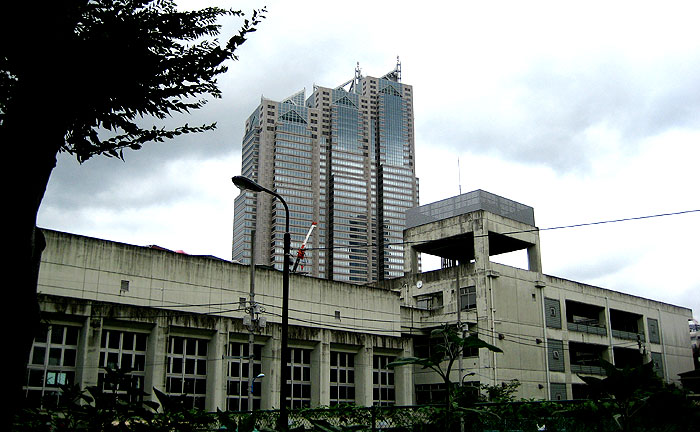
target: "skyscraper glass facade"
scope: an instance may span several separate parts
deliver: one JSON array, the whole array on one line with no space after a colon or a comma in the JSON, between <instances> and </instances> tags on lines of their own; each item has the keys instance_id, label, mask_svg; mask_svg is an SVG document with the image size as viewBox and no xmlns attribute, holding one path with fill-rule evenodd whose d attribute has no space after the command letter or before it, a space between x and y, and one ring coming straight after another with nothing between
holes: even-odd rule
<instances>
[{"instance_id":1,"label":"skyscraper glass facade","mask_svg":"<svg viewBox=\"0 0 700 432\"><path fill-rule=\"evenodd\" d=\"M364 77L357 71L354 80L336 88L315 87L307 100L303 90L280 102L264 99L247 121L242 152L242 174L279 193L289 204L291 217L290 230L293 252L300 247L312 224L317 223L309 241L302 272L313 276L362 283L403 275L403 256L402 233L405 223L405 210L418 205L418 187L415 175L412 98L412 88L400 82L400 64L397 69L381 78ZM282 268L282 242L284 230L284 208L269 195L243 192L235 199L233 259L250 264L252 242L255 241L255 262Z\"/></svg>"}]
</instances>

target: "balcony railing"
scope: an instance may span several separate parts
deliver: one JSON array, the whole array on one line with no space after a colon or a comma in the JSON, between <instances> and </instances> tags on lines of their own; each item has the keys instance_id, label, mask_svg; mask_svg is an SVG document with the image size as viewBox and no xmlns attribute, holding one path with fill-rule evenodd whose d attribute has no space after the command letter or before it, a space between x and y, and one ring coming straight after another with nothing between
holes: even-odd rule
<instances>
[{"instance_id":1,"label":"balcony railing","mask_svg":"<svg viewBox=\"0 0 700 432\"><path fill-rule=\"evenodd\" d=\"M571 373L579 373L599 375L605 375L605 369L600 366L589 365L577 364L571 364Z\"/></svg>"},{"instance_id":2,"label":"balcony railing","mask_svg":"<svg viewBox=\"0 0 700 432\"><path fill-rule=\"evenodd\" d=\"M600 325L595 324L577 323L568 322L567 327L569 331L573 331L586 333L599 335L606 336L607 332L606 328Z\"/></svg>"},{"instance_id":3,"label":"balcony railing","mask_svg":"<svg viewBox=\"0 0 700 432\"><path fill-rule=\"evenodd\" d=\"M646 342L645 334L640 332L640 333L633 332L621 330L617 330L613 329L612 332L612 336L621 339L632 340L636 341L639 340L642 342Z\"/></svg>"}]
</instances>

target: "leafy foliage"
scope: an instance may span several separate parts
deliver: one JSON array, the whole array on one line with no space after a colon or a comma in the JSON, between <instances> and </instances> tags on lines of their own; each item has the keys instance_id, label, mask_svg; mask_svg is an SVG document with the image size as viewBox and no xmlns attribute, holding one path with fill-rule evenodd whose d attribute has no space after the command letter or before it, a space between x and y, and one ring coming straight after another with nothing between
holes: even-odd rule
<instances>
[{"instance_id":1,"label":"leafy foliage","mask_svg":"<svg viewBox=\"0 0 700 432\"><path fill-rule=\"evenodd\" d=\"M235 52L264 18L265 9L254 11L247 17L239 11L210 7L194 11L179 11L172 0L34 0L3 2L0 11L0 139L6 151L6 159L16 165L7 201L14 203L8 224L13 227L6 243L13 251L8 265L15 270L16 295L13 300L17 330L10 335L9 345L15 347L9 355L9 410L15 415L21 404L23 379L34 334L39 322L36 289L40 257L46 242L36 226L37 215L59 152L67 152L82 162L98 154L123 159L125 149L139 150L145 142L167 140L179 135L212 130L216 124L190 125L169 117L201 108L208 98L222 97L215 78L227 69L226 60L236 60ZM237 16L243 22L236 34L221 42L216 39L220 31L218 19ZM2 416L0 428L8 429L13 415Z\"/></svg>"},{"instance_id":2,"label":"leafy foliage","mask_svg":"<svg viewBox=\"0 0 700 432\"><path fill-rule=\"evenodd\" d=\"M665 425L671 416L684 424L692 418L687 410L690 405L684 393L673 385L665 384L654 370L652 362L632 367L618 368L601 358L600 362L606 373L606 377L602 379L588 376L578 376L589 386L591 398L597 401L596 406L601 416L613 419L618 428L623 431L642 430L647 427L660 427ZM695 409L695 423L700 417ZM683 430L670 427L669 430ZM676 419L674 412L680 417ZM658 415L663 412L663 416Z\"/></svg>"},{"instance_id":3,"label":"leafy foliage","mask_svg":"<svg viewBox=\"0 0 700 432\"><path fill-rule=\"evenodd\" d=\"M503 382L499 385L482 384L480 387L485 394L487 401L496 402L514 402L516 399L515 395L521 384L517 379L515 379L508 382Z\"/></svg>"},{"instance_id":4,"label":"leafy foliage","mask_svg":"<svg viewBox=\"0 0 700 432\"><path fill-rule=\"evenodd\" d=\"M406 365L416 365L421 366L425 369L430 369L437 373L443 380L446 386L448 394L448 404L452 404L452 390L453 384L450 377L454 364L459 358L464 349L473 348L479 349L484 348L489 349L490 351L502 353L501 349L482 340L475 335L471 335L463 337L455 326L445 324L443 327L432 330L431 337L441 340L430 353L430 357L426 358L412 357L405 357L399 358L387 365L390 367L394 367Z\"/></svg>"},{"instance_id":5,"label":"leafy foliage","mask_svg":"<svg viewBox=\"0 0 700 432\"><path fill-rule=\"evenodd\" d=\"M213 40L220 32L219 18L228 16L243 17L242 11L209 7L195 11L179 11L172 0L73 0L53 7L59 33L55 36L62 38L62 62L53 75L45 78L60 83L61 111L53 114L60 118L64 141L59 150L75 155L80 162L99 154L123 159L123 148L138 149L146 142L169 139L179 135L213 129L215 124L192 126L186 124L172 128L142 126L144 117L162 120L176 113L188 113L206 104L205 96L222 97L215 77L226 71L225 60L237 58L234 52L256 28L264 16L265 9L253 11L250 18L244 18L241 29L223 45ZM23 86L30 82L36 62L27 58L26 45L4 43L0 49L0 126L12 117L19 98L24 97Z\"/></svg>"},{"instance_id":6,"label":"leafy foliage","mask_svg":"<svg viewBox=\"0 0 700 432\"><path fill-rule=\"evenodd\" d=\"M458 403L465 402L463 390L457 390L460 397L455 398L455 389L450 377L454 364L459 358L465 349L478 349L485 348L495 352L503 352L501 349L484 341L473 335L463 337L455 326L446 324L442 327L431 331L431 337L440 340L430 352L430 356L426 358L412 357L399 358L387 365L393 367L408 365L418 365L425 369L430 369L439 375L444 381L447 391L447 398L444 408L437 407L431 415L432 422L442 425L449 430L455 428L464 416L489 414L470 406L472 401L467 405Z\"/></svg>"}]
</instances>

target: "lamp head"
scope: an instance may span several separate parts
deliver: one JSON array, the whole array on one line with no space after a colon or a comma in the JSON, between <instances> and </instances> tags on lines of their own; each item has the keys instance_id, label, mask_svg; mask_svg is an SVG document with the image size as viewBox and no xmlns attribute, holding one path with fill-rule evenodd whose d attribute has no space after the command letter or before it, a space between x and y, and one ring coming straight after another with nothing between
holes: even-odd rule
<instances>
[{"instance_id":1,"label":"lamp head","mask_svg":"<svg viewBox=\"0 0 700 432\"><path fill-rule=\"evenodd\" d=\"M257 375L256 378L257 380L257 378L261 378L265 376L265 374L263 373L261 373Z\"/></svg>"},{"instance_id":2,"label":"lamp head","mask_svg":"<svg viewBox=\"0 0 700 432\"><path fill-rule=\"evenodd\" d=\"M255 192L260 192L264 190L263 187L258 184L252 180L246 177L242 176L233 176L232 179L233 184L241 190L249 190Z\"/></svg>"}]
</instances>

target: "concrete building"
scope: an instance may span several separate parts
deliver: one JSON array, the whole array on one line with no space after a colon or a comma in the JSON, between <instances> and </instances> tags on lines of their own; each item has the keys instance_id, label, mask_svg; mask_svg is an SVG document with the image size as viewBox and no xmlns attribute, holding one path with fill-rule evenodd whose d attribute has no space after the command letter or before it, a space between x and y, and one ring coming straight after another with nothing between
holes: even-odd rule
<instances>
[{"instance_id":1,"label":"concrete building","mask_svg":"<svg viewBox=\"0 0 700 432\"><path fill-rule=\"evenodd\" d=\"M35 341L30 357L25 390L30 403L38 406L43 398L56 398L59 384L74 383L84 387L103 384L105 367L131 367L139 386L152 394L153 387L172 395L187 395L192 405L212 410L247 410L250 406L246 395L249 375L249 329L245 326L250 288L250 267L210 257L189 256L158 249L128 245L46 230L47 247L42 257L38 288L44 329ZM392 370L385 366L395 357L411 354L411 339L401 334L399 292L293 275L291 279L289 344L290 348L290 404L293 408L351 402L362 404L409 404L413 401L410 369ZM271 269L255 269L255 306L266 318L265 326L254 334L252 375L265 374L255 385L254 408L279 408L279 371L282 273Z\"/></svg>"},{"instance_id":2,"label":"concrete building","mask_svg":"<svg viewBox=\"0 0 700 432\"><path fill-rule=\"evenodd\" d=\"M414 160L413 88L401 82L401 68L398 62L393 71L379 78L362 75L358 65L354 78L335 88L316 86L307 100L304 89L281 101L264 98L247 120L242 147L242 175L281 195L289 203L291 214L291 244L293 251L300 247L313 223L318 223L310 238L303 272L308 275L353 283L362 283L403 276L403 258L402 235L405 224L405 211L418 205L418 188ZM251 251L255 250L255 263L282 269L283 260L284 208L271 195L243 192L235 199L232 258L247 265L251 262Z\"/></svg>"},{"instance_id":3,"label":"concrete building","mask_svg":"<svg viewBox=\"0 0 700 432\"><path fill-rule=\"evenodd\" d=\"M483 349L465 352L451 375L452 381L497 385L516 379L521 383L518 396L539 399L567 399L585 396L585 388L579 374L601 375L600 356L619 366L653 360L659 374L667 381L678 382L678 374L694 369L687 323L693 313L688 309L542 274L539 237L532 208L481 190L416 208L407 213L405 276L366 286L292 274L290 282L290 396L287 403L292 407L331 405L341 403L405 405L435 401L446 388L438 376L413 365L390 369L386 365L399 356L421 355L431 348L430 330L452 323L504 350L496 354ZM189 256L151 247L140 247L46 230L47 246L42 258L38 287L44 328L34 343L28 366L26 392L31 404L40 405L42 397L56 398L58 384L103 385L105 367L132 367L135 382L149 393L153 387L172 395L185 395L193 406L237 410L279 407L279 380L282 273L271 268L256 266L253 303L250 294L251 267L210 257ZM527 252L527 270L491 262L490 256L511 251ZM422 274L418 271L420 252L439 256L452 266ZM265 374L256 384L252 405L246 395L249 377ZM259 324L250 340L249 323Z\"/></svg>"},{"instance_id":4,"label":"concrete building","mask_svg":"<svg viewBox=\"0 0 700 432\"><path fill-rule=\"evenodd\" d=\"M411 334L427 336L427 331L445 323L453 323L502 349L503 355L484 350L469 353L454 372L453 383L467 376L484 384L498 385L516 379L521 383L519 397L542 399L567 399L584 397L586 390L579 374L604 375L597 359L602 358L618 366L630 365L653 361L658 373L668 382L679 382L678 374L693 369L687 326L693 312L689 309L542 274L539 234L534 222L534 210L530 207L483 191L479 190L409 210L407 214L406 245L406 277L379 284L388 289L401 289L404 302L401 322L411 322ZM527 270L491 262L491 256L514 251L526 251ZM419 273L418 256L421 252L439 256L452 265L437 271ZM437 376L415 374L416 396L421 400L421 394L442 385Z\"/></svg>"}]
</instances>

